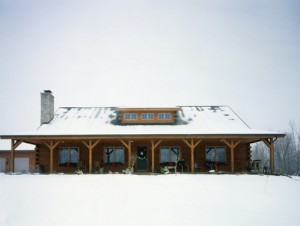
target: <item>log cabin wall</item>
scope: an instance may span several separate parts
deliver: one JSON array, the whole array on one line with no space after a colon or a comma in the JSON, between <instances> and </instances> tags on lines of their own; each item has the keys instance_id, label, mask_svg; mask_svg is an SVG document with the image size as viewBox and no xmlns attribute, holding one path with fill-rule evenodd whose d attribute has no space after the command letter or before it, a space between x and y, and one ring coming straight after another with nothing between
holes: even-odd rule
<instances>
[{"instance_id":1,"label":"log cabin wall","mask_svg":"<svg viewBox=\"0 0 300 226\"><path fill-rule=\"evenodd\" d=\"M235 164L235 172L246 172L249 166L250 166L251 156L251 149L250 144L248 144L244 143L237 146L235 152L235 160L234 158Z\"/></svg>"}]
</instances>

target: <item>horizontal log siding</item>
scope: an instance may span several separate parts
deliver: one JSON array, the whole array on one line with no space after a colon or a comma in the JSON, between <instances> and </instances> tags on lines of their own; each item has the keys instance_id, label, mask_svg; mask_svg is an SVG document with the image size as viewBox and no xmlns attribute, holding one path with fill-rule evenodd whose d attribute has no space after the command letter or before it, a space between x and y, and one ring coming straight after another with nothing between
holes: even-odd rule
<instances>
[{"instance_id":1,"label":"horizontal log siding","mask_svg":"<svg viewBox=\"0 0 300 226\"><path fill-rule=\"evenodd\" d=\"M249 167L250 161L250 157L251 153L250 146L249 144L241 144L237 146L235 150L235 160L234 158L235 164L235 172L246 172L248 165Z\"/></svg>"},{"instance_id":2,"label":"horizontal log siding","mask_svg":"<svg viewBox=\"0 0 300 226\"><path fill-rule=\"evenodd\" d=\"M116 140L102 141L93 149L93 165L95 161L99 161L101 167L105 168L105 173L112 172L120 172L128 167L128 150L117 138ZM57 172L74 173L77 169L77 167L73 167L59 166L59 149L62 147L79 147L79 160L84 163L84 170L88 173L89 155L89 149L81 142L73 141L69 141L58 145L54 150L53 155L53 170ZM206 166L206 156L205 151L207 146L222 146L226 148L226 152L227 164L223 166L218 166L218 170L226 172L230 172L230 148L221 142L211 142L203 141L194 149L194 160L198 167L195 171L195 173L200 172L207 172L210 168ZM155 172L159 172L160 166L160 147L179 147L181 151L181 156L189 166L189 171L191 171L191 149L180 139L178 140L163 140L155 150ZM250 160L250 144L240 143L234 150L235 172L245 172ZM119 165L113 166L104 164L104 147L124 147L125 162L124 165ZM131 144L131 153L135 155L138 147L147 147L147 169L151 173L152 161L151 139L148 140L134 140ZM43 171L47 173L50 171L50 152L48 147L41 145L38 150L39 156L39 163L42 167ZM181 169L177 170L181 172Z\"/></svg>"}]
</instances>

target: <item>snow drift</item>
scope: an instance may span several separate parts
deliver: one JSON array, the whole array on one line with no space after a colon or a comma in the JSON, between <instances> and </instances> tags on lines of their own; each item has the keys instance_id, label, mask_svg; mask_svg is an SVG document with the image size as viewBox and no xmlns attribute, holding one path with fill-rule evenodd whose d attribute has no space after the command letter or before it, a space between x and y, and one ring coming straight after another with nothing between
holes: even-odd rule
<instances>
[{"instance_id":1,"label":"snow drift","mask_svg":"<svg viewBox=\"0 0 300 226\"><path fill-rule=\"evenodd\" d=\"M272 225L277 226L288 225L300 225L300 181L299 177L290 178L286 177L247 175L159 175L155 176L125 175L10 175L0 174L0 226L36 226L40 225L47 226L64 226L101 225L105 226L116 225L141 226L168 225L176 226L201 225L259 226Z\"/></svg>"}]
</instances>

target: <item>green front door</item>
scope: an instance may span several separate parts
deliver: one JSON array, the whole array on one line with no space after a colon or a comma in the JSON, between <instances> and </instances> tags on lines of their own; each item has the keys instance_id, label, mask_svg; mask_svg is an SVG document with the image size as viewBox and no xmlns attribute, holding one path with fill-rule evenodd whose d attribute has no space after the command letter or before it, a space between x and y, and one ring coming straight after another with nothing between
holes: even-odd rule
<instances>
[{"instance_id":1,"label":"green front door","mask_svg":"<svg viewBox=\"0 0 300 226\"><path fill-rule=\"evenodd\" d=\"M147 148L145 147L138 147L137 150L137 170L144 171L142 170L147 170Z\"/></svg>"}]
</instances>

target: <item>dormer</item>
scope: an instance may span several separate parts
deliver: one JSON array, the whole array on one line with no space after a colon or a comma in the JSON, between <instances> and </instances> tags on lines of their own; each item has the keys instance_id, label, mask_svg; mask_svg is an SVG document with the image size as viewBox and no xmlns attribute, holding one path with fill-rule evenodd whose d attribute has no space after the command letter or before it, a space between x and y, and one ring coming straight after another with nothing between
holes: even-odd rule
<instances>
[{"instance_id":1,"label":"dormer","mask_svg":"<svg viewBox=\"0 0 300 226\"><path fill-rule=\"evenodd\" d=\"M148 124L173 124L176 122L177 112L181 109L179 108L117 108L116 110L118 114L118 119L120 120L121 124L141 124L139 125Z\"/></svg>"}]
</instances>

